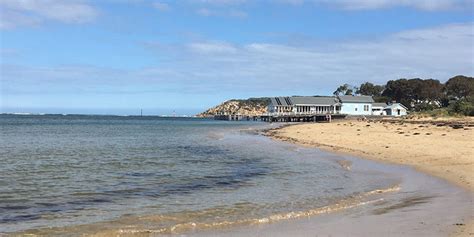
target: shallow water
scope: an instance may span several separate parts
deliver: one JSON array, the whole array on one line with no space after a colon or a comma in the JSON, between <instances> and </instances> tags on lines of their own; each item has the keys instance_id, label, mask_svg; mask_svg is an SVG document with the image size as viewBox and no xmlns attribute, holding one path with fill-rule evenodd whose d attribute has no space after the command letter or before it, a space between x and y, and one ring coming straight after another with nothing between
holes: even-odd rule
<instances>
[{"instance_id":1,"label":"shallow water","mask_svg":"<svg viewBox=\"0 0 474 237\"><path fill-rule=\"evenodd\" d=\"M192 230L207 229L272 222L326 213L354 207L379 200L390 192L397 192L402 177L367 166L349 170L343 157L279 142L255 134L255 130L269 126L261 123L216 121L200 119L170 119L155 117L81 116L24 116L0 115L0 233L27 233L67 235L98 233L180 233Z\"/></svg>"}]
</instances>

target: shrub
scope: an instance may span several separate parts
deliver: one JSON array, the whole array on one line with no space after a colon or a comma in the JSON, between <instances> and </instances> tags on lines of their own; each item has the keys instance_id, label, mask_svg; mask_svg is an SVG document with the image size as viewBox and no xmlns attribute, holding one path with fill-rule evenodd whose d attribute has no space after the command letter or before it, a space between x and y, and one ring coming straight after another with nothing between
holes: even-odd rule
<instances>
[{"instance_id":1,"label":"shrub","mask_svg":"<svg viewBox=\"0 0 474 237\"><path fill-rule=\"evenodd\" d=\"M474 101L472 98L468 97L467 98L461 99L451 103L448 109L451 114L460 114L468 116L474 116Z\"/></svg>"}]
</instances>

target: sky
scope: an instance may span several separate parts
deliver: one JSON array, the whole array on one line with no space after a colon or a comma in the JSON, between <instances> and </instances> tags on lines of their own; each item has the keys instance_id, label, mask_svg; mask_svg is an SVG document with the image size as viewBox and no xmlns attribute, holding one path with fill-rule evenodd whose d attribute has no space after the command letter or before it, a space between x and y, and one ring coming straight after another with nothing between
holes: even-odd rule
<instances>
[{"instance_id":1,"label":"sky","mask_svg":"<svg viewBox=\"0 0 474 237\"><path fill-rule=\"evenodd\" d=\"M474 76L474 1L469 0L177 0L0 0L0 112L115 114L139 114L142 108L145 115L185 114L192 115L229 99L254 97L304 95L329 95L340 85L346 83L357 86L366 81L382 84L400 78L433 78L443 82L456 75Z\"/></svg>"}]
</instances>

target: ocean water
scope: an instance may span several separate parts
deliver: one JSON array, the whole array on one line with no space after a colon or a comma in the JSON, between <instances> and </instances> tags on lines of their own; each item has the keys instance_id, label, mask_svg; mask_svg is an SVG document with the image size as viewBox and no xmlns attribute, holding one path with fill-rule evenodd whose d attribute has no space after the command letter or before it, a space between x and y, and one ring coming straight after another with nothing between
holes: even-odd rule
<instances>
[{"instance_id":1,"label":"ocean water","mask_svg":"<svg viewBox=\"0 0 474 237\"><path fill-rule=\"evenodd\" d=\"M258 130L274 126L257 122L234 122L187 118L50 115L35 116L19 115L0 115L0 233L28 233L52 235L76 235L98 233L144 233L165 234L268 223L300 217L324 214L369 203L392 191L396 191L400 183L400 177L370 168L351 169L351 163L342 157L317 150L274 141L259 134Z\"/></svg>"}]
</instances>

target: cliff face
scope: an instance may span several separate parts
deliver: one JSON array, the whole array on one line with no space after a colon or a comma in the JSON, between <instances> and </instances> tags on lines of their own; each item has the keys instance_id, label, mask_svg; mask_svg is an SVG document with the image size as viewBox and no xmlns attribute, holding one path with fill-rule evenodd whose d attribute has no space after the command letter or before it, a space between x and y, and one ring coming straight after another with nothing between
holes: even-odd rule
<instances>
[{"instance_id":1,"label":"cliff face","mask_svg":"<svg viewBox=\"0 0 474 237\"><path fill-rule=\"evenodd\" d=\"M229 100L219 105L209 109L197 115L199 117L210 117L219 114L230 114L253 115L259 115L267 112L267 107L270 101L268 98L251 98L244 100Z\"/></svg>"}]
</instances>

